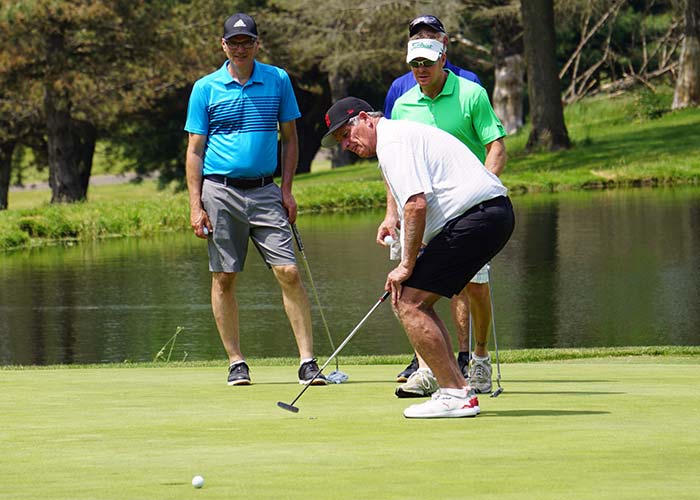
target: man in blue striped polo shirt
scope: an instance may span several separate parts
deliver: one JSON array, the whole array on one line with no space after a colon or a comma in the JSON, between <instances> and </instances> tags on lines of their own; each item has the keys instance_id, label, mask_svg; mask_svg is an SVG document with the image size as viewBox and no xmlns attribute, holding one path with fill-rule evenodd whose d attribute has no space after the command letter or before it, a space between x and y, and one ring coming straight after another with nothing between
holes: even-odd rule
<instances>
[{"instance_id":1,"label":"man in blue striped polo shirt","mask_svg":"<svg viewBox=\"0 0 700 500\"><path fill-rule=\"evenodd\" d=\"M282 289L284 307L295 336L301 359L298 377L300 383L326 384L323 374L313 380L318 368L313 352L310 305L296 263L290 226L296 220L297 206L291 189L298 158L298 143L295 120L301 116L288 75L284 70L255 60L259 48L258 31L255 21L247 14L237 13L225 20L221 45L227 59L221 68L195 82L190 98L185 129L189 134L186 163L191 225L197 237L207 239L212 285L211 296L213 312L220 336L229 359L228 385L246 385L251 383L249 368L240 349L238 305L236 299L236 276L243 270L250 238L272 270ZM277 148L278 132L281 139L282 179L279 188L271 178L277 166Z\"/></svg>"}]
</instances>

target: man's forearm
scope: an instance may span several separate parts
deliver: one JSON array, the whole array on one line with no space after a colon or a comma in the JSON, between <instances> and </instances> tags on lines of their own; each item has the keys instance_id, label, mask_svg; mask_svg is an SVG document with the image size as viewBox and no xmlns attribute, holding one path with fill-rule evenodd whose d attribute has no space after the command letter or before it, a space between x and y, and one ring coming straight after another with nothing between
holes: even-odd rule
<instances>
[{"instance_id":1,"label":"man's forearm","mask_svg":"<svg viewBox=\"0 0 700 500\"><path fill-rule=\"evenodd\" d=\"M484 163L487 170L500 177L505 167L507 159L507 155L503 139L499 139L486 146L487 151L487 155Z\"/></svg>"},{"instance_id":2,"label":"man's forearm","mask_svg":"<svg viewBox=\"0 0 700 500\"><path fill-rule=\"evenodd\" d=\"M298 160L298 145L296 140L291 140L282 143L282 169L281 167L282 174L281 187L282 189L291 193L293 180L296 172Z\"/></svg>"},{"instance_id":3,"label":"man's forearm","mask_svg":"<svg viewBox=\"0 0 700 500\"><path fill-rule=\"evenodd\" d=\"M202 175L202 159L198 156L196 154L188 153L186 161L186 178L189 196L190 209L201 208L201 197Z\"/></svg>"},{"instance_id":4,"label":"man's forearm","mask_svg":"<svg viewBox=\"0 0 700 500\"><path fill-rule=\"evenodd\" d=\"M403 225L402 229L403 233L403 249L402 264L409 269L413 269L422 245L422 242L425 229L426 217L426 207L424 195L420 195L411 198L404 207Z\"/></svg>"}]
</instances>

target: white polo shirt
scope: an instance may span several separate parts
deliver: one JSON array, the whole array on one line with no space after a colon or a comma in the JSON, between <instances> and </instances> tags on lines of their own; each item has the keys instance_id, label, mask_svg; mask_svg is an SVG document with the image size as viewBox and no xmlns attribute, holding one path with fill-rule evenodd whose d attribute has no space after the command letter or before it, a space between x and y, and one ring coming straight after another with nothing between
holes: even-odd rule
<instances>
[{"instance_id":1,"label":"white polo shirt","mask_svg":"<svg viewBox=\"0 0 700 500\"><path fill-rule=\"evenodd\" d=\"M507 194L507 190L496 176L486 169L476 156L461 142L450 134L438 128L410 121L381 119L377 125L377 144L376 151L382 173L396 202L400 217L403 222L405 204L411 196L423 193L427 201L426 227L423 237L423 245L427 243L442 230L447 222L482 202Z\"/></svg>"}]
</instances>

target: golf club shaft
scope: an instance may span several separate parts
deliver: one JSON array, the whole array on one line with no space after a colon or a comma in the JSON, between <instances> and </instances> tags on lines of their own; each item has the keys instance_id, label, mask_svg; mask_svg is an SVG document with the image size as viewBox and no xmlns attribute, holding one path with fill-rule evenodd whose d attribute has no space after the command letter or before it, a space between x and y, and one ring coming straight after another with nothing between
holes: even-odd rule
<instances>
[{"instance_id":1,"label":"golf club shaft","mask_svg":"<svg viewBox=\"0 0 700 500\"><path fill-rule=\"evenodd\" d=\"M294 404L312 384L312 383L322 372L332 359L334 359L337 355L352 338L378 306L390 295L390 291L385 291L383 295L378 300L365 316L349 334L334 352L319 369L312 379L308 382L302 390L297 396L289 405L293 407Z\"/></svg>"},{"instance_id":2,"label":"golf club shaft","mask_svg":"<svg viewBox=\"0 0 700 500\"><path fill-rule=\"evenodd\" d=\"M489 282L489 295L491 307L491 320L494 343L495 350L496 354L497 374L497 384L499 389L498 394L502 393L501 382L501 375L499 353L496 330L495 319L495 314L493 298L490 265L487 271Z\"/></svg>"},{"instance_id":3,"label":"golf club shaft","mask_svg":"<svg viewBox=\"0 0 700 500\"><path fill-rule=\"evenodd\" d=\"M291 227L296 243L303 260L307 275L309 279L316 303L319 309L319 312L332 349L335 350L335 346L323 311L315 284L312 275L309 263L304 251L304 245L297 227L295 223L291 223ZM339 371L338 360L336 357L336 371Z\"/></svg>"}]
</instances>

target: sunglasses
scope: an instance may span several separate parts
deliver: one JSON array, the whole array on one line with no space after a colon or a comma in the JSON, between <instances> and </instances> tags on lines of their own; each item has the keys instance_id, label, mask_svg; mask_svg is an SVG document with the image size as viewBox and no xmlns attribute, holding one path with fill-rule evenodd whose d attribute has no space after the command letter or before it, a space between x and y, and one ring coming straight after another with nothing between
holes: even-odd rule
<instances>
[{"instance_id":1,"label":"sunglasses","mask_svg":"<svg viewBox=\"0 0 700 500\"><path fill-rule=\"evenodd\" d=\"M437 59L436 61L432 61L425 59L427 60L420 60L422 61L415 60L411 61L408 63L411 68L427 67L431 67L437 63Z\"/></svg>"},{"instance_id":2,"label":"sunglasses","mask_svg":"<svg viewBox=\"0 0 700 500\"><path fill-rule=\"evenodd\" d=\"M232 40L226 40L225 42L229 49L235 49L239 48L248 49L252 48L255 44L256 40L255 39L251 39L241 42L236 42Z\"/></svg>"}]
</instances>

